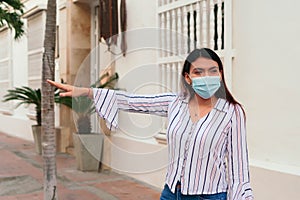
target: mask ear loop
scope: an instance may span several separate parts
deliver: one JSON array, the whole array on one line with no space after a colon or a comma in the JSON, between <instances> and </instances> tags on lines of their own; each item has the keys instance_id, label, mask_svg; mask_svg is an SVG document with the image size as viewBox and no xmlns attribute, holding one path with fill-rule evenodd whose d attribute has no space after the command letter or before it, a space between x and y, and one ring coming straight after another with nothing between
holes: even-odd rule
<instances>
[{"instance_id":1,"label":"mask ear loop","mask_svg":"<svg viewBox=\"0 0 300 200\"><path fill-rule=\"evenodd\" d=\"M189 74L188 75L189 79L190 77L191 83L190 81L189 85L192 86L193 79L191 78Z\"/></svg>"}]
</instances>

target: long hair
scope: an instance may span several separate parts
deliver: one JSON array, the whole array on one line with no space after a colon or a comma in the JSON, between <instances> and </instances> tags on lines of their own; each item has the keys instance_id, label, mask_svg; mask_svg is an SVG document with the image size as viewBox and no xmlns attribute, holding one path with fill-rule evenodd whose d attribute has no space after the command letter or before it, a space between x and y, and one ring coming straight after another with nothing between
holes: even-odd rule
<instances>
[{"instance_id":1,"label":"long hair","mask_svg":"<svg viewBox=\"0 0 300 200\"><path fill-rule=\"evenodd\" d=\"M225 99L229 102L235 105L237 104L241 106L241 104L237 101L235 99L230 92L227 87L224 75L224 71L222 62L218 55L212 50L208 48L202 48L200 49L196 49L191 52L187 57L184 63L181 75L181 85L183 92L183 96L186 97L192 97L196 94L195 93L192 87L186 82L185 77L185 73L189 74L191 66L191 63L195 61L197 59L202 57L205 58L210 59L218 63L219 70L221 74L222 77L221 86L217 91L215 94L216 97Z\"/></svg>"}]
</instances>

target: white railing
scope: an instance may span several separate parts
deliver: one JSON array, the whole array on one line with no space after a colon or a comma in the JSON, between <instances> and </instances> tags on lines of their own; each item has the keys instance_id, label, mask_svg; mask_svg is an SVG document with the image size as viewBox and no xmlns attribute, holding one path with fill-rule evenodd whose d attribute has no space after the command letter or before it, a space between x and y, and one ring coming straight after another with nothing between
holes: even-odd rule
<instances>
[{"instance_id":1,"label":"white railing","mask_svg":"<svg viewBox=\"0 0 300 200\"><path fill-rule=\"evenodd\" d=\"M161 51L159 57L159 64L161 67L161 79L164 86L164 91L171 91L175 92L179 90L179 81L181 67L187 54L195 48L208 47L218 52L224 51L224 0L159 0L158 8L159 22L161 31Z\"/></svg>"}]
</instances>

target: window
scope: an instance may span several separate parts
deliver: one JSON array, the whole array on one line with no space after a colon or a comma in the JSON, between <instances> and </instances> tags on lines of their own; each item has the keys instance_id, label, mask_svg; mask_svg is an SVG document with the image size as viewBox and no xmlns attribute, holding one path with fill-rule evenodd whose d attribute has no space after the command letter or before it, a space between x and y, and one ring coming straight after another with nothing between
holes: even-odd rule
<instances>
[{"instance_id":1,"label":"window","mask_svg":"<svg viewBox=\"0 0 300 200\"><path fill-rule=\"evenodd\" d=\"M43 44L45 28L45 12L41 11L28 18L28 34L27 32L28 40L28 83L29 87L36 88L41 88L42 62L43 48Z\"/></svg>"},{"instance_id":2,"label":"window","mask_svg":"<svg viewBox=\"0 0 300 200\"><path fill-rule=\"evenodd\" d=\"M0 48L0 93L1 99L7 93L7 89L11 87L11 58L12 60L10 52L11 50L11 32L9 29L5 28L5 29L0 30L0 46L6 48ZM5 103L1 101L0 102L0 111L9 111L10 106L10 102Z\"/></svg>"}]
</instances>

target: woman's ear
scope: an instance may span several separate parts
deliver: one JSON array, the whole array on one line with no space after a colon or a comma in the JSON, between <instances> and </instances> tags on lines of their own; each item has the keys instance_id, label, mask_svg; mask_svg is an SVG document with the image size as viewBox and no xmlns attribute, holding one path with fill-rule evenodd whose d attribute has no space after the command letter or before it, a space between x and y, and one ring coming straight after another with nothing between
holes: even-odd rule
<instances>
[{"instance_id":1,"label":"woman's ear","mask_svg":"<svg viewBox=\"0 0 300 200\"><path fill-rule=\"evenodd\" d=\"M187 84L191 85L192 83L192 81L190 77L186 72L185 74L184 77L185 75L185 80Z\"/></svg>"}]
</instances>

